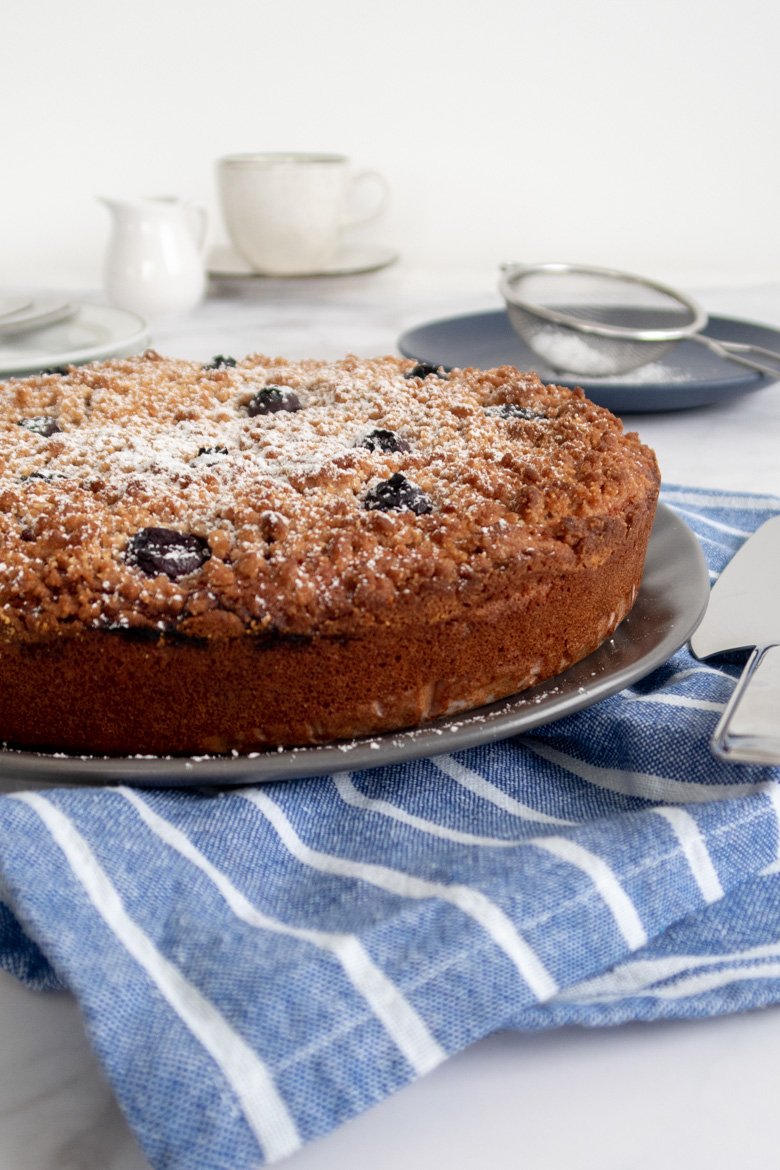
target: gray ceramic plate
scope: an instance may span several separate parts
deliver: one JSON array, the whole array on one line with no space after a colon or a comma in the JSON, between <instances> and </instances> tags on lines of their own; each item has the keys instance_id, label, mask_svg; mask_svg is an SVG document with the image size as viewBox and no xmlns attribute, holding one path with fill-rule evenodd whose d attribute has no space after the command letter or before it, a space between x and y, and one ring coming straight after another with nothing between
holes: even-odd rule
<instances>
[{"instance_id":1,"label":"gray ceramic plate","mask_svg":"<svg viewBox=\"0 0 780 1170\"><path fill-rule=\"evenodd\" d=\"M699 344L689 341L679 342L658 360L632 372L610 378L586 378L557 373L544 366L514 331L504 309L432 321L408 330L398 340L399 351L406 356L449 368L464 367L491 368L505 363L526 370L536 370L545 381L570 386L581 386L591 400L617 413L670 411L710 405L735 396L759 390L771 384L776 379L718 357ZM703 333L719 339L756 344L780 353L780 331L770 327L724 317L711 317Z\"/></svg>"},{"instance_id":2,"label":"gray ceramic plate","mask_svg":"<svg viewBox=\"0 0 780 1170\"><path fill-rule=\"evenodd\" d=\"M707 568L696 537L671 510L661 504L654 525L641 589L633 611L607 643L563 674L521 694L461 715L444 718L416 730L312 748L287 749L234 757L162 758L106 758L61 756L9 750L0 751L0 786L18 785L19 781L119 783L151 787L182 787L239 785L322 774L340 770L357 770L458 750L521 733L589 706L635 682L666 661L690 637L706 607L709 591Z\"/></svg>"}]
</instances>

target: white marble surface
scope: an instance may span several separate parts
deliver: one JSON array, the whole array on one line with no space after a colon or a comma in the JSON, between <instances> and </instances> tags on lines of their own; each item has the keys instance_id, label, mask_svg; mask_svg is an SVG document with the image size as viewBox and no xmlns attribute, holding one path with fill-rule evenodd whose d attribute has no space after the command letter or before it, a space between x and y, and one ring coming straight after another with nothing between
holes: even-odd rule
<instances>
[{"instance_id":1,"label":"white marble surface","mask_svg":"<svg viewBox=\"0 0 780 1170\"><path fill-rule=\"evenodd\" d=\"M593 1031L571 1029L535 1036L503 1034L482 1041L419 1082L288 1160L289 1170L335 1170L371 1163L374 1170L430 1168L512 1170L518 1165L565 1170L722 1170L773 1165L777 1156L772 1091L780 1042L780 1007L695 1023L636 1025ZM153 343L162 351L198 358L257 350L288 355L334 357L348 350L365 355L395 351L395 339L404 328L429 319L498 306L493 271L419 271L402 264L370 276L316 281L262 281L216 285L204 306L185 320L152 324ZM7 975L0 975L0 1170L149 1170L90 1051L77 1005L68 994L45 995L28 992ZM780 494L780 385L704 410L632 417L629 424L656 448L666 481ZM780 325L780 286L697 290L708 310Z\"/></svg>"}]
</instances>

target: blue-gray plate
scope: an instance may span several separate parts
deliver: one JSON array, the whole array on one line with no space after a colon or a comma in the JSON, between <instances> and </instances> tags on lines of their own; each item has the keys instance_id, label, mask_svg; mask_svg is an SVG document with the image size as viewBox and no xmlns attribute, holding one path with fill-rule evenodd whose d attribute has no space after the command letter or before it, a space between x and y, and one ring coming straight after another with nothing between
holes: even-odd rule
<instances>
[{"instance_id":1,"label":"blue-gray plate","mask_svg":"<svg viewBox=\"0 0 780 1170\"><path fill-rule=\"evenodd\" d=\"M755 392L768 386L777 379L713 355L705 346L689 341L680 341L658 360L629 373L608 378L579 377L557 373L543 364L514 331L505 310L501 309L432 321L406 331L398 340L399 351L406 356L449 368L462 367L491 368L506 364L525 370L536 370L545 382L581 387L591 400L619 414L678 410L714 404L738 395ZM715 316L710 318L704 333L717 339L755 344L780 352L780 329L731 318Z\"/></svg>"}]
</instances>

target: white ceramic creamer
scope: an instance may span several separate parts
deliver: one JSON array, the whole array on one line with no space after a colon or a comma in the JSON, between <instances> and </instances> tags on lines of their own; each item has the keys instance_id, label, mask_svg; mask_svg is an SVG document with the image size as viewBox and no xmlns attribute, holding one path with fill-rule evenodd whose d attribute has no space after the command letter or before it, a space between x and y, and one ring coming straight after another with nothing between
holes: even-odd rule
<instances>
[{"instance_id":1,"label":"white ceramic creamer","mask_svg":"<svg viewBox=\"0 0 780 1170\"><path fill-rule=\"evenodd\" d=\"M208 216L204 207L172 197L158 197L127 199L99 197L113 215L113 230L105 258L103 278L106 294L113 305L139 314L146 319L184 313L194 308L203 298L206 282L203 254Z\"/></svg>"}]
</instances>

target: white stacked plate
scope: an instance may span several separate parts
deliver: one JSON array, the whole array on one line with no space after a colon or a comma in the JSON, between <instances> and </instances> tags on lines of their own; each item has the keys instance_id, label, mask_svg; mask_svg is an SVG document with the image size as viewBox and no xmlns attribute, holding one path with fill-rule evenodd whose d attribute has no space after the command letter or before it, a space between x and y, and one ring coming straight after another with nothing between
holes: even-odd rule
<instances>
[{"instance_id":1,"label":"white stacked plate","mask_svg":"<svg viewBox=\"0 0 780 1170\"><path fill-rule=\"evenodd\" d=\"M114 357L128 356L143 350L148 343L146 323L133 313L106 306L74 303L53 296L39 297L0 297L0 378L34 373L45 368L78 364Z\"/></svg>"}]
</instances>

